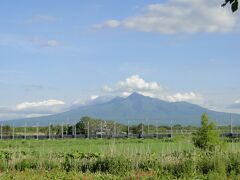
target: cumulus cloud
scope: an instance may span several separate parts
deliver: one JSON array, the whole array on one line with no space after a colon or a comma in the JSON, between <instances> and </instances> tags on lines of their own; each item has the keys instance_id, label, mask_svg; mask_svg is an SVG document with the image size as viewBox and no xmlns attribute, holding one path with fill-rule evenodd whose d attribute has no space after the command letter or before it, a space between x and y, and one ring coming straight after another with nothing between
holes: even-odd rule
<instances>
[{"instance_id":1,"label":"cumulus cloud","mask_svg":"<svg viewBox=\"0 0 240 180\"><path fill-rule=\"evenodd\" d=\"M182 93L176 92L178 93L172 93L170 90L156 82L152 81L147 81L142 78L138 75L133 75L123 80L125 81L120 81L114 85L110 87L108 86L104 86L103 91L108 94L120 95L121 96L126 97L130 95L131 93L136 92L146 96L157 98L171 102L184 101L186 101L199 104L202 100L202 96L200 94L193 92L188 92Z\"/></svg>"},{"instance_id":2,"label":"cumulus cloud","mask_svg":"<svg viewBox=\"0 0 240 180\"><path fill-rule=\"evenodd\" d=\"M167 96L167 99L171 102L184 101L197 102L202 100L202 97L199 95L193 92L189 92L191 93L178 93L171 95Z\"/></svg>"},{"instance_id":3,"label":"cumulus cloud","mask_svg":"<svg viewBox=\"0 0 240 180\"><path fill-rule=\"evenodd\" d=\"M19 110L25 110L34 109L43 108L47 108L60 105L64 105L65 103L63 101L57 100L45 100L47 101L35 102L26 102L16 105L16 109Z\"/></svg>"},{"instance_id":4,"label":"cumulus cloud","mask_svg":"<svg viewBox=\"0 0 240 180\"><path fill-rule=\"evenodd\" d=\"M161 90L162 88L158 83L154 82L147 82L138 75L134 75L132 76L128 78L127 77L125 81L122 81L118 82L117 86L121 88L130 90L131 91L135 90L144 91L148 91Z\"/></svg>"},{"instance_id":5,"label":"cumulus cloud","mask_svg":"<svg viewBox=\"0 0 240 180\"><path fill-rule=\"evenodd\" d=\"M100 24L95 25L95 28L116 28L120 27L144 32L155 32L163 34L189 33L206 32L225 32L232 31L235 29L237 22L237 18L233 16L231 12L226 8L221 8L218 0L169 0L163 3L150 4L145 8L144 12L134 16L126 18L122 20L118 20L114 19L108 20Z\"/></svg>"},{"instance_id":6,"label":"cumulus cloud","mask_svg":"<svg viewBox=\"0 0 240 180\"><path fill-rule=\"evenodd\" d=\"M148 82L143 79L138 75L133 75L123 80L125 81L120 81L116 83L117 84L112 87L106 86L103 87L103 91L109 93L121 95L126 97L127 96L134 92L138 92L145 95L152 96L158 92L160 92L164 90L164 87L163 87L156 82Z\"/></svg>"},{"instance_id":7,"label":"cumulus cloud","mask_svg":"<svg viewBox=\"0 0 240 180\"><path fill-rule=\"evenodd\" d=\"M0 118L12 119L13 118L25 118L30 117L43 116L58 113L68 108L65 106L65 102L58 100L44 100L46 101L34 102L24 102L11 107L0 107Z\"/></svg>"}]
</instances>

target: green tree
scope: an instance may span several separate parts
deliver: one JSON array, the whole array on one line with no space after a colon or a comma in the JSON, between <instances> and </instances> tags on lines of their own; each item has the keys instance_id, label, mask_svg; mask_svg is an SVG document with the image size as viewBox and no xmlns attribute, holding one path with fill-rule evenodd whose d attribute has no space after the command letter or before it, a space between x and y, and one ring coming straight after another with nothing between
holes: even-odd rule
<instances>
[{"instance_id":1,"label":"green tree","mask_svg":"<svg viewBox=\"0 0 240 180\"><path fill-rule=\"evenodd\" d=\"M209 119L207 114L203 114L201 118L201 127L197 132L193 140L195 147L197 147L201 149L208 150L214 150L216 146L220 144L219 134L215 125L212 121L212 123L209 123Z\"/></svg>"}]
</instances>

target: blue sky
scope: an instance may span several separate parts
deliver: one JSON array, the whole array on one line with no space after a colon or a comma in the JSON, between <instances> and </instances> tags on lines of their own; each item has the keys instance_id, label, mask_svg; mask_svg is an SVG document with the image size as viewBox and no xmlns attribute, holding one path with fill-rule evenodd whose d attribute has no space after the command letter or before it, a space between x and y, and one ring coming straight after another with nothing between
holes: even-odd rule
<instances>
[{"instance_id":1,"label":"blue sky","mask_svg":"<svg viewBox=\"0 0 240 180\"><path fill-rule=\"evenodd\" d=\"M19 117L29 117L60 112L73 105L83 103L98 96L113 96L117 95L126 96L132 92L137 91L142 94L170 101L179 101L183 100L216 110L240 113L240 61L239 44L240 40L239 31L239 12L232 14L229 6L224 9L219 7L222 2L215 0L210 2L206 0L171 0L167 1L155 0L138 0L120 1L100 0L83 1L73 0L69 2L61 0L23 1L12 1L2 0L0 6L0 119L9 119Z\"/></svg>"}]
</instances>

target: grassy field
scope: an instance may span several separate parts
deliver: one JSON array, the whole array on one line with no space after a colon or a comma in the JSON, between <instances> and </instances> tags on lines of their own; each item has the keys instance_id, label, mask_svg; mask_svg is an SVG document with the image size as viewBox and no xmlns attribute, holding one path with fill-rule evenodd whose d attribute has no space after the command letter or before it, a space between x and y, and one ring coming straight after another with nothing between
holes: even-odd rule
<instances>
[{"instance_id":1,"label":"grassy field","mask_svg":"<svg viewBox=\"0 0 240 180\"><path fill-rule=\"evenodd\" d=\"M63 140L13 140L1 141L0 146L0 150L4 150L11 151L15 149L15 148L19 151L28 151L26 152L36 151L44 154L54 152L69 152L78 150L84 153L89 153L87 152L96 153L109 154L111 151L115 154L124 154L132 152L135 153L143 153L147 152L152 153L162 153L174 151L179 151L188 150L193 148L193 146L190 139L182 140L167 140L145 139L115 139L117 140L111 139L65 139Z\"/></svg>"},{"instance_id":2,"label":"grassy field","mask_svg":"<svg viewBox=\"0 0 240 180\"><path fill-rule=\"evenodd\" d=\"M216 164L219 160L228 162L232 158L232 154L239 159L240 143L225 142L221 151L216 151L210 155L200 151L194 148L190 137L183 137L179 136L172 139L161 140L155 139L74 139L52 140L4 140L0 142L0 179L123 179L134 179L137 177L158 179L161 177L164 179L186 179L186 177L190 179L196 177L200 179L205 179L211 176L216 178L218 174L212 174L208 172L201 171L206 167L200 163L205 163L210 164L213 162L213 173L215 173ZM224 176L222 175L219 177L229 177L240 178L240 160L233 159L234 166L237 170L227 172L232 165L225 167L226 171ZM187 164L191 164L196 169L191 169ZM172 172L173 168L177 168L177 172ZM204 162L202 158L207 158ZM204 166L201 170L200 166ZM233 173L233 175L226 173ZM213 157L216 159L211 159Z\"/></svg>"}]
</instances>

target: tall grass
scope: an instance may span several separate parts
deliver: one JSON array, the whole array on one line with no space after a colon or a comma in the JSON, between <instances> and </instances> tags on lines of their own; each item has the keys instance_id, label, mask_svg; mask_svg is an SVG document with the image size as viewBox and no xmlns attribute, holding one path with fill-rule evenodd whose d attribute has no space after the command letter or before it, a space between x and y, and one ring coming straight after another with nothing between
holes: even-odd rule
<instances>
[{"instance_id":1,"label":"tall grass","mask_svg":"<svg viewBox=\"0 0 240 180\"><path fill-rule=\"evenodd\" d=\"M176 138L170 141L152 139L152 140L137 139L121 140L62 140L24 141L20 140L10 141L3 141L0 145L0 170L6 178L9 172L24 172L35 171L40 173L45 171L48 172L60 172L64 175L75 172L80 176L86 174L95 176L100 174L108 176L111 178L123 177L128 178L135 176L149 176L157 178L174 179L192 179L196 178L200 179L207 178L226 178L235 179L240 178L240 160L239 143L225 143L223 149L217 149L212 152L206 152L194 148L189 139L180 138Z\"/></svg>"}]
</instances>

